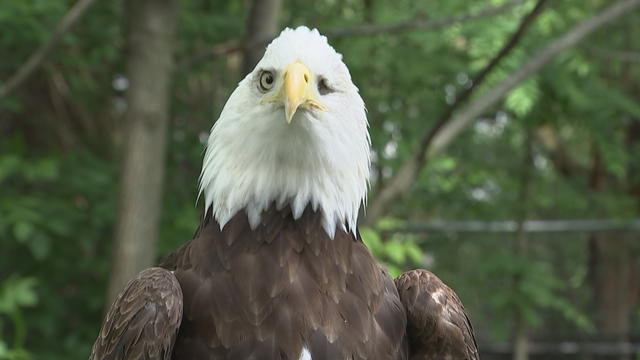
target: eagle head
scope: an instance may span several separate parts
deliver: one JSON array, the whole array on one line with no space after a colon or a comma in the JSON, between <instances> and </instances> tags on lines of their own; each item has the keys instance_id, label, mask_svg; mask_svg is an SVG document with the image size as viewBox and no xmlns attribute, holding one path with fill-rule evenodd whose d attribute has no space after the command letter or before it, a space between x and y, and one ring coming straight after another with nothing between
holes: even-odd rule
<instances>
[{"instance_id":1,"label":"eagle head","mask_svg":"<svg viewBox=\"0 0 640 360\"><path fill-rule=\"evenodd\" d=\"M290 206L294 218L300 217L306 208L310 207L321 215L324 229L332 238L337 227L355 231L359 208L366 196L370 167L370 142L364 103L341 56L315 28L299 27L295 29L286 29L268 45L264 56L252 71L239 84L226 103L209 136L200 179L200 190L204 197L206 210L210 211L222 228L230 218L240 211L245 211L252 228L259 226L261 213L271 206L281 207Z\"/></svg>"}]
</instances>

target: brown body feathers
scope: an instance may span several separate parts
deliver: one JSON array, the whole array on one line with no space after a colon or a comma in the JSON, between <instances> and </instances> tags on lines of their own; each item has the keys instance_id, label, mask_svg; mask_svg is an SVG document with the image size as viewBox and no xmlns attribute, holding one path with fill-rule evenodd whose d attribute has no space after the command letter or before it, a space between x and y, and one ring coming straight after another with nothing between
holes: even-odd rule
<instances>
[{"instance_id":1,"label":"brown body feathers","mask_svg":"<svg viewBox=\"0 0 640 360\"><path fill-rule=\"evenodd\" d=\"M433 275L421 270L406 273L394 281L377 263L358 236L349 231L338 229L333 240L322 229L320 213L307 209L299 219L294 219L289 209L270 209L263 214L261 224L252 231L244 212L240 212L221 229L209 216L192 240L167 257L160 265L168 270L148 269L152 276L141 276L131 282L112 307L94 347L91 359L168 359L167 354L175 343L171 359L181 360L212 359L316 360L351 359L465 359L474 360L478 358L471 327L456 295ZM177 332L176 318L181 325Z\"/></svg>"}]
</instances>

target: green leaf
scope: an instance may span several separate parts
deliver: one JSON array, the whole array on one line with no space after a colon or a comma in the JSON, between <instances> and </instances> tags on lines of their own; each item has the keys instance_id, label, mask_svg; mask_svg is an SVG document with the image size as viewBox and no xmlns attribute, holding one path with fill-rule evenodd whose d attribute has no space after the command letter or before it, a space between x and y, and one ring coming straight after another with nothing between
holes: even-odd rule
<instances>
[{"instance_id":1,"label":"green leaf","mask_svg":"<svg viewBox=\"0 0 640 360\"><path fill-rule=\"evenodd\" d=\"M14 235L18 241L23 243L27 241L32 235L34 231L34 227L31 223L24 221L19 221L14 224L13 231Z\"/></svg>"},{"instance_id":2,"label":"green leaf","mask_svg":"<svg viewBox=\"0 0 640 360\"><path fill-rule=\"evenodd\" d=\"M379 255L382 250L382 242L380 237L378 233L372 229L367 227L365 227L360 230L360 234L364 243L370 250L374 255Z\"/></svg>"},{"instance_id":3,"label":"green leaf","mask_svg":"<svg viewBox=\"0 0 640 360\"><path fill-rule=\"evenodd\" d=\"M16 173L20 166L21 161L19 157L15 155L9 154L11 155L6 155L0 156L0 182Z\"/></svg>"},{"instance_id":4,"label":"green leaf","mask_svg":"<svg viewBox=\"0 0 640 360\"><path fill-rule=\"evenodd\" d=\"M406 257L405 246L401 242L397 241L387 241L384 246L384 254L392 261L397 264L401 264L405 262Z\"/></svg>"},{"instance_id":5,"label":"green leaf","mask_svg":"<svg viewBox=\"0 0 640 360\"><path fill-rule=\"evenodd\" d=\"M423 257L423 253L422 251L417 244L413 243L408 243L406 249L406 253L409 258L412 262L416 264L420 264L422 261Z\"/></svg>"},{"instance_id":6,"label":"green leaf","mask_svg":"<svg viewBox=\"0 0 640 360\"><path fill-rule=\"evenodd\" d=\"M0 340L0 359L4 359L8 358L9 352L9 350L5 342L1 339Z\"/></svg>"},{"instance_id":7,"label":"green leaf","mask_svg":"<svg viewBox=\"0 0 640 360\"><path fill-rule=\"evenodd\" d=\"M534 105L535 105L539 95L537 85L537 81L533 77L528 79L520 85L508 93L505 103L507 108L520 117L524 117L532 110Z\"/></svg>"},{"instance_id":8,"label":"green leaf","mask_svg":"<svg viewBox=\"0 0 640 360\"><path fill-rule=\"evenodd\" d=\"M35 291L36 279L29 277L25 278L11 277L1 284L0 291L0 312L8 314L14 313L19 308L33 306L36 304L38 299Z\"/></svg>"}]
</instances>

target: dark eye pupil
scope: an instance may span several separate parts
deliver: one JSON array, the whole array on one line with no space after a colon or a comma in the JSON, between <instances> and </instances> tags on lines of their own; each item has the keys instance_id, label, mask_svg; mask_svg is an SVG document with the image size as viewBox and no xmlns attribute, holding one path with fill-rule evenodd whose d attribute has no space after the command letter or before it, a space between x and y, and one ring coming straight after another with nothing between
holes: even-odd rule
<instances>
[{"instance_id":1,"label":"dark eye pupil","mask_svg":"<svg viewBox=\"0 0 640 360\"><path fill-rule=\"evenodd\" d=\"M327 79L321 78L318 83L318 90L321 95L325 95L333 92L333 89L328 86L326 80Z\"/></svg>"},{"instance_id":2,"label":"dark eye pupil","mask_svg":"<svg viewBox=\"0 0 640 360\"><path fill-rule=\"evenodd\" d=\"M259 82L259 86L263 92L271 89L275 81L274 77L272 73L268 71L264 71L260 74Z\"/></svg>"}]
</instances>

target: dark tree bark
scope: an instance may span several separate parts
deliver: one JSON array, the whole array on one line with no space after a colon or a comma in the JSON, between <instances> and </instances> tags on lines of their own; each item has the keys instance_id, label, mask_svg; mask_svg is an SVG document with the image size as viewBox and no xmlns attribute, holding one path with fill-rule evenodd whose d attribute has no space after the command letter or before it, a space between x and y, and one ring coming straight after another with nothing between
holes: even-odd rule
<instances>
[{"instance_id":1,"label":"dark tree bark","mask_svg":"<svg viewBox=\"0 0 640 360\"><path fill-rule=\"evenodd\" d=\"M617 341L624 341L628 340L630 325L629 283L631 278L631 260L629 242L622 236L612 233L592 234L589 243L589 269L593 292L593 300L596 311L596 324L601 337L608 340ZM592 154L592 168L590 176L590 187L594 192L605 191L607 176L602 158L597 148ZM621 355L615 359L623 360L627 359L626 355Z\"/></svg>"},{"instance_id":2,"label":"dark tree bark","mask_svg":"<svg viewBox=\"0 0 640 360\"><path fill-rule=\"evenodd\" d=\"M529 215L530 190L533 179L533 137L531 129L526 129L525 140L523 144L524 150L524 155L522 161L520 181L520 186L517 198L519 209L517 230L515 234L515 251L519 257L524 258L529 255L529 243L527 234L524 228L524 225ZM514 308L515 315L513 339L513 360L529 360L529 336L528 331L529 325L526 320L522 311ZM518 275L513 281L517 288L522 280Z\"/></svg>"},{"instance_id":3,"label":"dark tree bark","mask_svg":"<svg viewBox=\"0 0 640 360\"><path fill-rule=\"evenodd\" d=\"M627 191L630 197L635 200L636 206L636 214L640 214L640 164L637 160L640 155L640 117L635 116L630 119L626 131L626 149L629 156L627 167ZM628 301L629 310L632 311L637 306L640 299L640 246L633 246L633 239L626 239L629 244L628 253L630 255L628 293ZM620 75L620 82L628 95L637 102L640 102L640 84L635 80L640 71L629 62L625 62L622 67L622 71ZM640 29L640 23L628 20L627 25L627 30L625 34L624 41L625 47L632 48L634 43L635 35ZM637 237L635 240L637 245Z\"/></svg>"},{"instance_id":4,"label":"dark tree bark","mask_svg":"<svg viewBox=\"0 0 640 360\"><path fill-rule=\"evenodd\" d=\"M594 294L593 298L597 311L597 319L598 328L602 335L617 341L627 342L632 329L631 320L638 290L637 284L638 280L637 268L640 264L638 257L638 248L632 244L636 238L619 234L600 234L592 236L590 240L590 270ZM640 181L636 159L640 149L640 120L636 118L630 118L629 123L625 129L626 140L625 149L629 155L627 167L626 186L626 191L629 197L636 200L636 213L640 212ZM633 80L633 67L628 63L622 63L619 71L614 71L612 66L606 66L605 82L620 84L624 91L632 98L639 100L637 95L640 88ZM600 191L604 190L613 177L606 173L603 159L599 152L595 149L593 159L593 166L590 184L595 191ZM625 48L632 46L634 23L626 23L627 31L624 37ZM621 360L631 359L629 355L621 355L615 358ZM625 189L623 184L610 184L609 186ZM612 61L607 59L605 63Z\"/></svg>"},{"instance_id":5,"label":"dark tree bark","mask_svg":"<svg viewBox=\"0 0 640 360\"><path fill-rule=\"evenodd\" d=\"M169 116L169 87L173 64L173 36L176 19L176 0L137 0L124 2L128 33L127 76L130 86L126 94L128 108L124 115L125 139L120 182L119 209L115 233L112 269L108 292L108 304L114 299L126 282L132 278L141 270L151 265L154 261L161 205L165 161L166 135Z\"/></svg>"},{"instance_id":6,"label":"dark tree bark","mask_svg":"<svg viewBox=\"0 0 640 360\"><path fill-rule=\"evenodd\" d=\"M628 239L617 235L607 235L599 234L592 237L591 248L594 252L591 257L595 259L594 280L594 298L597 311L596 324L602 338L616 341L625 342L629 340L631 313L630 295L632 275L631 273L633 264L631 247ZM630 359L627 355L620 355L614 359L625 360Z\"/></svg>"},{"instance_id":7,"label":"dark tree bark","mask_svg":"<svg viewBox=\"0 0 640 360\"><path fill-rule=\"evenodd\" d=\"M247 25L246 45L244 49L243 58L243 75L251 72L264 53L265 47L265 42L273 38L278 30L282 0L252 0L251 7Z\"/></svg>"}]
</instances>

